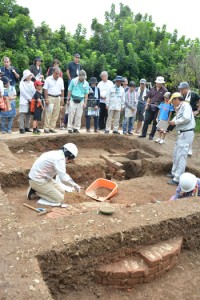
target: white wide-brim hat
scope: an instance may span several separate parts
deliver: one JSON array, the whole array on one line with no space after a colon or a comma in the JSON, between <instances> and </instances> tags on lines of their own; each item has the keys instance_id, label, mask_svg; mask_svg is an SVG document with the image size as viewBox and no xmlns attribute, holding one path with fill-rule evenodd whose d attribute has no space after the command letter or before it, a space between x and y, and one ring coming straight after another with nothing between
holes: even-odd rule
<instances>
[{"instance_id":1,"label":"white wide-brim hat","mask_svg":"<svg viewBox=\"0 0 200 300\"><path fill-rule=\"evenodd\" d=\"M164 78L165 77L159 76L158 76L155 81L157 83L162 83L160 84L165 83Z\"/></svg>"},{"instance_id":2,"label":"white wide-brim hat","mask_svg":"<svg viewBox=\"0 0 200 300\"><path fill-rule=\"evenodd\" d=\"M23 72L23 76L21 80L23 81L28 77L31 75L34 76L33 73L30 72L30 70L24 70Z\"/></svg>"}]
</instances>

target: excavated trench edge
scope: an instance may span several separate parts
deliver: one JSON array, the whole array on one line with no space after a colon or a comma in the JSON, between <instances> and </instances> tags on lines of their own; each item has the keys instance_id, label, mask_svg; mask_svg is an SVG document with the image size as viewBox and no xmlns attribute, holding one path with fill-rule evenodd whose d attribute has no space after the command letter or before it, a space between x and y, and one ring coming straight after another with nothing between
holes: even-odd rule
<instances>
[{"instance_id":1,"label":"excavated trench edge","mask_svg":"<svg viewBox=\"0 0 200 300\"><path fill-rule=\"evenodd\" d=\"M135 228L102 237L93 237L89 239L78 240L74 243L68 244L59 248L39 254L37 257L43 277L47 285L53 296L53 299L60 299L59 296L64 293L68 293L69 290L81 290L94 284L94 272L96 268L102 264L109 263L116 259L122 258L126 256L130 249L134 249L137 251L143 245L150 245L158 242L167 240L173 237L184 236L183 248L186 249L195 250L200 248L200 212L188 216L161 221L157 224L148 225Z\"/></svg>"}]
</instances>

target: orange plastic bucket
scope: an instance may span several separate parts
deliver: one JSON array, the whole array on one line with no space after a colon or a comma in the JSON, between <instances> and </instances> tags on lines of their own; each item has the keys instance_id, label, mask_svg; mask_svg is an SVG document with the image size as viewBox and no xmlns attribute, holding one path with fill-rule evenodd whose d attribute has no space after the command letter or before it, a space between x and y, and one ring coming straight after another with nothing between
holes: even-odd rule
<instances>
[{"instance_id":1,"label":"orange plastic bucket","mask_svg":"<svg viewBox=\"0 0 200 300\"><path fill-rule=\"evenodd\" d=\"M86 189L85 194L90 197L98 201L104 201L114 196L118 191L118 185L114 182L113 181L102 178L100 178L96 180ZM105 188L106 189L106 193L104 190L104 194L103 196L99 196L97 192L99 191L97 190L101 191L101 188Z\"/></svg>"}]
</instances>

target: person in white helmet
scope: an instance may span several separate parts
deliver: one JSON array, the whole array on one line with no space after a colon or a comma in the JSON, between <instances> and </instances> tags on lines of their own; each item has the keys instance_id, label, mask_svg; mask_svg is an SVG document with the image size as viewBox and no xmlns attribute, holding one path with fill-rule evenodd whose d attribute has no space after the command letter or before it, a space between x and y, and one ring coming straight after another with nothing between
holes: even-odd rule
<instances>
[{"instance_id":1,"label":"person in white helmet","mask_svg":"<svg viewBox=\"0 0 200 300\"><path fill-rule=\"evenodd\" d=\"M57 175L62 183L74 187L77 192L80 192L80 186L74 182L72 178L66 173L66 165L77 157L78 150L75 144L71 143L66 143L61 149L57 150L49 151L43 154L36 160L31 169L29 173L29 184L30 186L27 192L27 199L31 200L35 198L35 195L46 200L53 202L62 203L64 199L64 195L65 191L53 178Z\"/></svg>"},{"instance_id":2,"label":"person in white helmet","mask_svg":"<svg viewBox=\"0 0 200 300\"><path fill-rule=\"evenodd\" d=\"M187 173L183 173L180 177L179 184L176 190L176 193L168 200L171 201L176 200L182 198L190 197L195 196L199 196L200 198L200 179L198 178L194 175L190 173L186 172Z\"/></svg>"}]
</instances>

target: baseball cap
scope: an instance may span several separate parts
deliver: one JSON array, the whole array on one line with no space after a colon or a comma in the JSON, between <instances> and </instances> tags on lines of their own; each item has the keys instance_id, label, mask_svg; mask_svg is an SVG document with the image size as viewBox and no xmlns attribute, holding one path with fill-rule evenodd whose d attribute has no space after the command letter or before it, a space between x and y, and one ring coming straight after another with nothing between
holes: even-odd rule
<instances>
[{"instance_id":1,"label":"baseball cap","mask_svg":"<svg viewBox=\"0 0 200 300\"><path fill-rule=\"evenodd\" d=\"M146 82L146 80L145 79L141 79L140 82L140 84L145 84Z\"/></svg>"},{"instance_id":2,"label":"baseball cap","mask_svg":"<svg viewBox=\"0 0 200 300\"><path fill-rule=\"evenodd\" d=\"M74 57L80 58L80 54L76 53L75 55L74 53Z\"/></svg>"},{"instance_id":3,"label":"baseball cap","mask_svg":"<svg viewBox=\"0 0 200 300\"><path fill-rule=\"evenodd\" d=\"M182 89L189 88L189 84L186 82L181 82L179 86L178 85L178 89Z\"/></svg>"},{"instance_id":4,"label":"baseball cap","mask_svg":"<svg viewBox=\"0 0 200 300\"><path fill-rule=\"evenodd\" d=\"M34 82L34 86L42 86L44 83L39 80L37 80Z\"/></svg>"},{"instance_id":5,"label":"baseball cap","mask_svg":"<svg viewBox=\"0 0 200 300\"><path fill-rule=\"evenodd\" d=\"M170 98L171 94L170 92L167 92L164 94L164 98Z\"/></svg>"}]
</instances>

